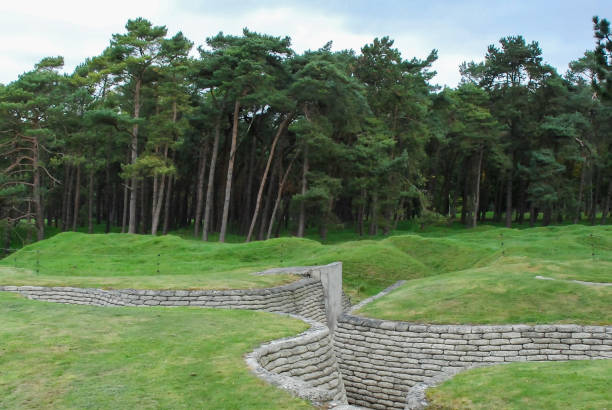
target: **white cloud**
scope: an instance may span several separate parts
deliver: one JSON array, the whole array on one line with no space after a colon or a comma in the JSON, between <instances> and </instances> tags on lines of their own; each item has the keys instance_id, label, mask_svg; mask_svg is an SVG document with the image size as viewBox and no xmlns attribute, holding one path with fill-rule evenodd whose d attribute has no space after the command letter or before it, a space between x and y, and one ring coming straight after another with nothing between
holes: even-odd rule
<instances>
[{"instance_id":1,"label":"white cloud","mask_svg":"<svg viewBox=\"0 0 612 410\"><path fill-rule=\"evenodd\" d=\"M203 44L206 38L220 32L239 34L244 26L256 31L279 36L290 36L295 50L317 49L332 40L335 50L350 49L357 51L375 38L389 34L406 59L426 57L432 49L439 49L439 59L434 65L437 75L433 82L455 86L459 78L458 65L463 61L482 60L489 44L496 43L503 35L523 33L528 41L540 40L545 59L563 71L570 59L579 58L593 43L588 14L604 5L597 0L587 0L588 10L576 11L574 7L562 2L557 13L529 19L524 16L522 5L495 5L476 0L460 5L447 0L428 7L388 0L393 6L376 8L367 4L361 8L332 6L340 3L304 2L285 1L280 7L263 0L222 3L203 0L184 0L183 3L171 0L107 0L97 3L80 0L35 0L23 1L5 0L0 3L0 54L2 58L0 82L6 83L16 79L19 74L32 68L35 63L45 56L64 55L68 73L86 58L99 54L108 44L112 34L123 32L128 19L142 16L157 25L167 25L170 36L180 30L197 45ZM560 22L576 21L576 27L563 26Z\"/></svg>"}]
</instances>

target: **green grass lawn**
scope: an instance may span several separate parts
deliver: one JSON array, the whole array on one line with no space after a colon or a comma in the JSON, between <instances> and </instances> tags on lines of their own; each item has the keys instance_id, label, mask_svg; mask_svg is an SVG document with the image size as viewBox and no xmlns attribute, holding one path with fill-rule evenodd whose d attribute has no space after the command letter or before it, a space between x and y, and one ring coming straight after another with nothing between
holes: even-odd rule
<instances>
[{"instance_id":1,"label":"green grass lawn","mask_svg":"<svg viewBox=\"0 0 612 410\"><path fill-rule=\"evenodd\" d=\"M569 323L612 324L612 287L587 286L570 282L576 280L599 282L612 282L612 227L565 226L524 230L512 230L493 228L470 231L443 238L430 238L422 239L439 245L443 241L449 242L447 249L460 246L467 250L465 254L439 253L441 269L447 269L446 273L410 281L388 295L365 306L359 313L367 316L386 319L434 323ZM462 270L455 270L447 263L463 259L464 265L473 265ZM539 275L558 279L553 281L534 279ZM430 252L435 246L425 246ZM501 251L502 233L504 245ZM469 261L472 256L478 261Z\"/></svg>"},{"instance_id":2,"label":"green grass lawn","mask_svg":"<svg viewBox=\"0 0 612 410\"><path fill-rule=\"evenodd\" d=\"M471 230L451 228L433 228L422 232L354 241L338 241L325 245L310 239L284 238L248 243L224 243L190 240L172 235L154 237L146 235L62 233L47 240L29 245L0 261L0 284L23 285L63 285L114 288L206 288L210 289L264 287L278 285L296 279L288 275L274 276L254 276L249 273L275 267L324 264L342 260L344 267L344 288L356 301L376 293L398 280L423 278L450 272L487 267L491 273L501 273L518 265L527 269L531 276L542 275L563 279L574 279L603 282L612 281L612 227L572 225L518 230L485 226Z\"/></svg>"},{"instance_id":3,"label":"green grass lawn","mask_svg":"<svg viewBox=\"0 0 612 410\"><path fill-rule=\"evenodd\" d=\"M90 408L113 409L123 408L222 409L293 409L312 408L309 404L265 383L249 372L243 357L263 342L299 333L309 327L303 322L262 312L189 308L109 308L76 306L30 301L14 294L0 293L0 408L28 408L75 409Z\"/></svg>"},{"instance_id":4,"label":"green grass lawn","mask_svg":"<svg viewBox=\"0 0 612 410\"><path fill-rule=\"evenodd\" d=\"M437 387L428 390L426 394L432 410L439 409L590 409L610 409L612 402L612 390L609 385L612 378L612 360L594 360L592 361L581 361L534 363L517 363L474 369L461 373Z\"/></svg>"}]
</instances>

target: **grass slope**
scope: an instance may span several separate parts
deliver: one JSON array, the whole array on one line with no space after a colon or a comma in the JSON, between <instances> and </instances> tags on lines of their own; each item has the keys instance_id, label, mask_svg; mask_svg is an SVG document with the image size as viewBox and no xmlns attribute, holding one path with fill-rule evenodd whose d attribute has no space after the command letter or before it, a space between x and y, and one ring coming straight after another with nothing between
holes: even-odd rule
<instances>
[{"instance_id":1,"label":"grass slope","mask_svg":"<svg viewBox=\"0 0 612 410\"><path fill-rule=\"evenodd\" d=\"M296 238L284 238L248 243L205 243L171 235L155 237L139 235L62 233L50 239L29 245L0 262L0 284L22 284L149 288L232 288L265 287L293 280L290 276L253 276L248 273L274 267L324 264L339 260L344 263L344 288L356 301L376 293L398 280L423 278L450 272L489 267L492 273L501 273L518 264L534 275L604 282L612 280L612 227L589 227L578 225L517 230L484 226L471 230L451 228L437 228L417 233L363 240L342 241L338 238L355 238L342 231L334 243L325 245L313 240ZM40 261L37 275L37 257Z\"/></svg>"},{"instance_id":2,"label":"grass slope","mask_svg":"<svg viewBox=\"0 0 612 410\"><path fill-rule=\"evenodd\" d=\"M612 391L609 384L612 379L612 360L595 360L588 361L553 362L541 363L514 363L506 365L475 369L466 371L437 387L426 391L431 409L582 409L609 409L612 402Z\"/></svg>"},{"instance_id":3,"label":"grass slope","mask_svg":"<svg viewBox=\"0 0 612 410\"><path fill-rule=\"evenodd\" d=\"M426 278L410 281L388 295L364 307L360 313L371 317L409 321L440 323L563 323L612 324L612 287L587 286L570 282L574 280L601 282L612 282L612 227L565 226L519 230L484 227L477 231L467 231L442 238L426 238L422 242L430 242L420 249L414 244L409 251L426 255L444 244L437 256L443 259L437 265L438 270L447 270L451 272ZM535 279L537 275L546 276L557 280L552 281ZM453 272L453 268L470 267L465 269Z\"/></svg>"},{"instance_id":4,"label":"grass slope","mask_svg":"<svg viewBox=\"0 0 612 410\"><path fill-rule=\"evenodd\" d=\"M303 322L260 312L187 308L106 308L64 305L31 301L12 294L0 293L0 341L0 408L98 408L105 409L127 408L288 409L312 408L309 404L265 383L248 371L243 356L263 342L299 333L308 327Z\"/></svg>"},{"instance_id":5,"label":"grass slope","mask_svg":"<svg viewBox=\"0 0 612 410\"><path fill-rule=\"evenodd\" d=\"M553 323L612 324L612 287L594 287L569 282L541 280L535 279L527 264L514 264L512 265L498 265L445 274L427 278L410 281L391 293L363 307L358 313L370 317L385 319L424 323L457 324L491 324L514 323L536 324Z\"/></svg>"},{"instance_id":6,"label":"grass slope","mask_svg":"<svg viewBox=\"0 0 612 410\"><path fill-rule=\"evenodd\" d=\"M249 273L274 267L324 264L340 260L344 266L344 278L346 290L358 299L374 294L398 280L417 278L438 273L454 266L452 261L439 267L440 255L452 248L454 244L442 244L429 251L425 257L420 257L417 249L426 249L432 241L415 235L388 238L381 240L364 240L325 245L313 240L296 238L283 238L240 244L192 241L171 235L158 237L120 234L87 234L67 232L28 246L0 261L0 284L25 285L60 285L114 288L241 288L273 286L296 279L288 275L254 276ZM467 250L458 245L459 250L455 251L457 267L468 266L487 254L486 251L465 256Z\"/></svg>"}]
</instances>

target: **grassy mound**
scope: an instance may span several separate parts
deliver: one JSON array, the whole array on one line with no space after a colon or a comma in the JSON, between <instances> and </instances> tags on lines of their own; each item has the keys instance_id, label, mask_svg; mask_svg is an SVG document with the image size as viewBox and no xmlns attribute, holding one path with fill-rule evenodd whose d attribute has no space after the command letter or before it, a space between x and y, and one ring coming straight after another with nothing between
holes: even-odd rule
<instances>
[{"instance_id":1,"label":"grassy mound","mask_svg":"<svg viewBox=\"0 0 612 410\"><path fill-rule=\"evenodd\" d=\"M384 297L376 300L362 308L358 313L370 317L393 320L426 323L457 324L491 324L514 323L536 324L553 323L612 324L612 310L610 306L612 299L612 287L587 286L570 282L542 280L535 279L527 264L514 264L512 265L497 265L446 274L410 281Z\"/></svg>"},{"instance_id":2,"label":"grassy mound","mask_svg":"<svg viewBox=\"0 0 612 410\"><path fill-rule=\"evenodd\" d=\"M596 409L606 409L612 402L612 391L609 384L612 379L612 361L607 360L554 362L540 363L514 363L506 365L475 369L466 371L437 387L426 391L431 409Z\"/></svg>"},{"instance_id":3,"label":"grassy mound","mask_svg":"<svg viewBox=\"0 0 612 410\"><path fill-rule=\"evenodd\" d=\"M65 232L46 240L29 245L0 262L0 283L16 285L60 285L117 288L240 288L272 286L296 279L288 275L254 276L249 273L275 267L325 264L340 260L344 265L345 289L359 299L376 293L399 279L412 279L439 273L445 270L469 266L493 251L487 250L465 256L466 249L445 240L425 239L415 235L392 237L381 240L364 240L325 245L313 240L294 238L282 238L265 241L236 244L208 243L184 239L171 235L158 237L120 234L88 234ZM450 261L440 264L441 254L450 250L457 255L456 262ZM420 250L427 248L433 244L428 254L419 256Z\"/></svg>"},{"instance_id":4,"label":"grassy mound","mask_svg":"<svg viewBox=\"0 0 612 410\"><path fill-rule=\"evenodd\" d=\"M296 238L282 238L250 243L234 243L202 242L171 235L154 237L145 235L61 233L47 240L29 245L0 262L0 284L61 285L118 288L244 288L273 286L296 279L289 276L254 276L249 273L275 267L324 264L336 261L343 261L345 289L356 301L376 293L400 279L418 279L450 272L487 267L492 273L505 271L518 264L531 273L567 280L572 279L601 282L612 281L612 227L587 227L581 225L517 230L485 226L472 230L448 228L367 240L339 241L326 245L313 240Z\"/></svg>"},{"instance_id":5,"label":"grassy mound","mask_svg":"<svg viewBox=\"0 0 612 410\"><path fill-rule=\"evenodd\" d=\"M397 320L438 323L571 323L612 324L612 287L601 287L578 284L573 280L608 283L612 281L612 227L565 226L519 230L496 228L486 228L435 238L422 238L409 246L407 252L422 255L424 261L430 261L428 267L437 275L410 281L388 295L364 307L360 313L372 317ZM404 242L404 237L395 237L388 240ZM543 276L556 280L538 280L535 276Z\"/></svg>"},{"instance_id":6,"label":"grassy mound","mask_svg":"<svg viewBox=\"0 0 612 410\"><path fill-rule=\"evenodd\" d=\"M75 306L29 301L12 294L0 293L0 341L0 366L2 375L0 385L0 408L222 408L227 409L312 408L309 404L267 384L250 373L242 356L266 341L299 333L308 327L303 322L260 312L187 308L107 308Z\"/></svg>"}]
</instances>

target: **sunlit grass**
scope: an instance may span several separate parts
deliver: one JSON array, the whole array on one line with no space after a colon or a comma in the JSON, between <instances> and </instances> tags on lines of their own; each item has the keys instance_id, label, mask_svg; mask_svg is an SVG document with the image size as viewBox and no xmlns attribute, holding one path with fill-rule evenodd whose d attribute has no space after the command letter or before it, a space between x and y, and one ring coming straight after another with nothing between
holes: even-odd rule
<instances>
[{"instance_id":1,"label":"sunlit grass","mask_svg":"<svg viewBox=\"0 0 612 410\"><path fill-rule=\"evenodd\" d=\"M612 360L593 360L588 361L553 362L541 363L514 363L470 370L459 374L437 387L427 390L427 396L432 410L441 409L506 409L608 409L612 401L612 390L609 385L612 378Z\"/></svg>"},{"instance_id":2,"label":"sunlit grass","mask_svg":"<svg viewBox=\"0 0 612 410\"><path fill-rule=\"evenodd\" d=\"M261 312L234 310L187 308L109 308L77 306L31 301L12 294L0 293L0 408L99 409L153 408L192 409L285 409L312 408L307 402L293 398L287 393L266 383L249 372L243 357L263 342L299 333L309 327L301 321Z\"/></svg>"}]
</instances>

